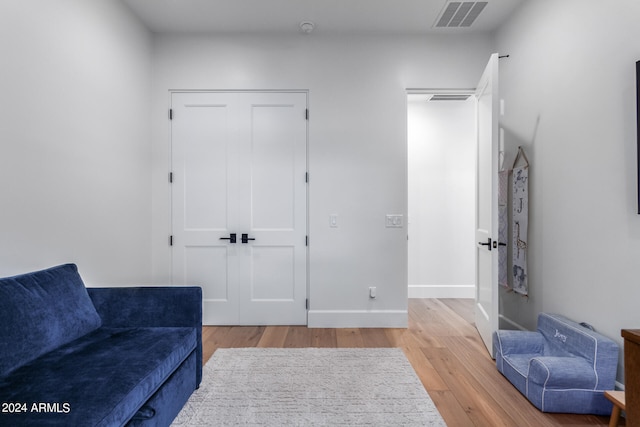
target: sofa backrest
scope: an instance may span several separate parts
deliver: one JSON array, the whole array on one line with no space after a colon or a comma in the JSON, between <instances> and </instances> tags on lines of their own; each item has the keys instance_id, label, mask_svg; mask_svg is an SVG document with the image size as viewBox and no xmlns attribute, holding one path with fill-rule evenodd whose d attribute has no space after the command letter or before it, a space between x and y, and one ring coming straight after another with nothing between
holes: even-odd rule
<instances>
[{"instance_id":1,"label":"sofa backrest","mask_svg":"<svg viewBox=\"0 0 640 427\"><path fill-rule=\"evenodd\" d=\"M68 264L22 275L0 279L0 377L48 352L74 340L100 327L101 320L87 292L76 265Z\"/></svg>"},{"instance_id":2,"label":"sofa backrest","mask_svg":"<svg viewBox=\"0 0 640 427\"><path fill-rule=\"evenodd\" d=\"M599 378L613 378L613 382L609 385L613 387L617 370L619 346L614 341L563 316L557 314L539 313L537 330L544 336L546 342L545 349L546 355L557 356L565 356L572 355L586 359L592 364Z\"/></svg>"}]
</instances>

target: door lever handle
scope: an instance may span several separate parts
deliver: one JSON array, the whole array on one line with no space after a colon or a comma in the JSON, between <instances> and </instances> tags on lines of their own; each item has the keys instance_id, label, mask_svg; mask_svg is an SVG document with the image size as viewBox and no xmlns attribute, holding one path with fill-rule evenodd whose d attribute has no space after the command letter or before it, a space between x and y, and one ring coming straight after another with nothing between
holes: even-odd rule
<instances>
[{"instance_id":1,"label":"door lever handle","mask_svg":"<svg viewBox=\"0 0 640 427\"><path fill-rule=\"evenodd\" d=\"M221 237L220 240L229 240L231 244L232 243L236 243L237 242L236 233L231 233L229 237Z\"/></svg>"},{"instance_id":2,"label":"door lever handle","mask_svg":"<svg viewBox=\"0 0 640 427\"><path fill-rule=\"evenodd\" d=\"M249 240L255 240L255 238L249 238L247 233L243 233L241 236L241 242L244 244L248 243Z\"/></svg>"},{"instance_id":3,"label":"door lever handle","mask_svg":"<svg viewBox=\"0 0 640 427\"><path fill-rule=\"evenodd\" d=\"M491 250L492 241L491 237L490 239L489 237L487 242L478 242L479 245L483 246L487 246L489 251Z\"/></svg>"}]
</instances>

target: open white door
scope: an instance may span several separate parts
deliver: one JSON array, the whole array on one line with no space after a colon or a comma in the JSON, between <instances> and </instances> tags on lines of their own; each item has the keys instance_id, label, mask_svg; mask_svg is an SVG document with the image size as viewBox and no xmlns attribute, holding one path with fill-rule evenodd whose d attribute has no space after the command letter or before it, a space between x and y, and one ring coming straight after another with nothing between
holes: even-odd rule
<instances>
[{"instance_id":1,"label":"open white door","mask_svg":"<svg viewBox=\"0 0 640 427\"><path fill-rule=\"evenodd\" d=\"M498 172L499 138L498 116L499 112L498 83L498 53L492 55L476 88L478 140L477 147L476 192L476 277L475 320L476 326L489 352L493 358L492 334L498 327L498 243L497 239L498 227Z\"/></svg>"}]
</instances>

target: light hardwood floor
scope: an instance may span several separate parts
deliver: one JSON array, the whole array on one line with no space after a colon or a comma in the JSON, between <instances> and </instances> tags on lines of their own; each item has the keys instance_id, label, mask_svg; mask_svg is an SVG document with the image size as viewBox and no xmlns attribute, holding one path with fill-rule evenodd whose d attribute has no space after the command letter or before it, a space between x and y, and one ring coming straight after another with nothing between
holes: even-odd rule
<instances>
[{"instance_id":1,"label":"light hardwood floor","mask_svg":"<svg viewBox=\"0 0 640 427\"><path fill-rule=\"evenodd\" d=\"M607 426L610 418L587 415L549 414L541 413L524 398L496 369L473 324L473 301L452 299L409 299L409 327L405 329L372 329L366 328L332 329L309 328L302 326L271 326L267 327L207 326L203 327L203 342L204 362L208 360L217 348L253 347L401 347L449 427L486 426L533 427L556 426Z\"/></svg>"}]
</instances>

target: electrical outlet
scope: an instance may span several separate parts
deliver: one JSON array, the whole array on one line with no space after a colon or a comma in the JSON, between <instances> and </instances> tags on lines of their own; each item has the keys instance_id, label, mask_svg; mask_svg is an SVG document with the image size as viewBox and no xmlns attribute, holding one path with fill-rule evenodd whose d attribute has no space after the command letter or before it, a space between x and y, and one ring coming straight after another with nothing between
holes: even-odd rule
<instances>
[{"instance_id":1,"label":"electrical outlet","mask_svg":"<svg viewBox=\"0 0 640 427\"><path fill-rule=\"evenodd\" d=\"M332 228L337 228L338 226L338 215L336 214L330 214L329 217L329 226Z\"/></svg>"},{"instance_id":2,"label":"electrical outlet","mask_svg":"<svg viewBox=\"0 0 640 427\"><path fill-rule=\"evenodd\" d=\"M377 295L377 291L375 286L371 286L373 287L369 287L369 296L371 299L375 299Z\"/></svg>"}]
</instances>

